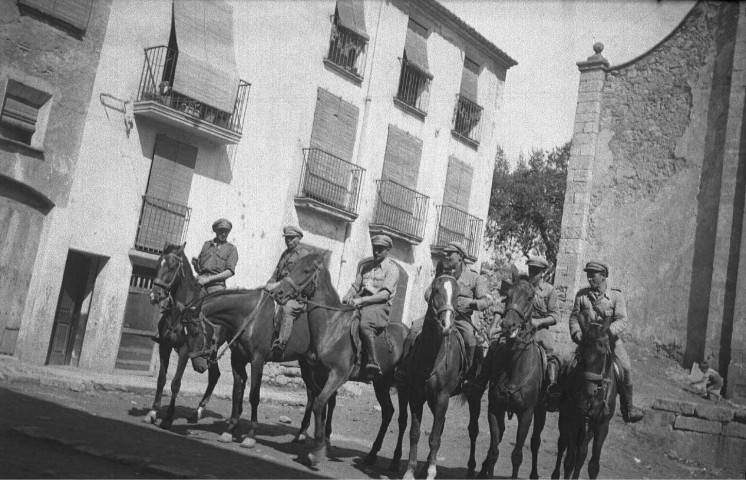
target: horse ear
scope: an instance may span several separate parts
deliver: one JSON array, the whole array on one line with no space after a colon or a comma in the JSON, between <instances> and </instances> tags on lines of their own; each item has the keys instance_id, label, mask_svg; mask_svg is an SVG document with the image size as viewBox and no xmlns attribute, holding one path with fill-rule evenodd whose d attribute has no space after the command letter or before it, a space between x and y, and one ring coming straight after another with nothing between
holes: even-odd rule
<instances>
[{"instance_id":1,"label":"horse ear","mask_svg":"<svg viewBox=\"0 0 746 480\"><path fill-rule=\"evenodd\" d=\"M167 241L165 242L164 243L163 252L165 252L169 249L168 248L171 244Z\"/></svg>"},{"instance_id":2,"label":"horse ear","mask_svg":"<svg viewBox=\"0 0 746 480\"><path fill-rule=\"evenodd\" d=\"M322 259L320 258L316 259L314 261L315 266L320 269L324 267L324 263Z\"/></svg>"},{"instance_id":3,"label":"horse ear","mask_svg":"<svg viewBox=\"0 0 746 480\"><path fill-rule=\"evenodd\" d=\"M180 254L184 251L186 244L186 242L184 242L184 243L180 245L177 251L178 254Z\"/></svg>"}]
</instances>

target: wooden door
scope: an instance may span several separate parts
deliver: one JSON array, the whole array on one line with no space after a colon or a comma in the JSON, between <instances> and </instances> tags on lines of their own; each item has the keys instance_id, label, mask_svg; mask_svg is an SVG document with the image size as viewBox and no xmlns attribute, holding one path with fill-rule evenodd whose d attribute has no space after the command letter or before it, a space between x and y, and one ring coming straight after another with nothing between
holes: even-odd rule
<instances>
[{"instance_id":1,"label":"wooden door","mask_svg":"<svg viewBox=\"0 0 746 480\"><path fill-rule=\"evenodd\" d=\"M152 288L152 283L155 276L155 270L133 264L133 270L130 283L119 349L116 361L115 368L119 369L149 373L151 369L155 343L149 338L157 333L157 323L159 319L159 307L150 303L149 295Z\"/></svg>"}]
</instances>

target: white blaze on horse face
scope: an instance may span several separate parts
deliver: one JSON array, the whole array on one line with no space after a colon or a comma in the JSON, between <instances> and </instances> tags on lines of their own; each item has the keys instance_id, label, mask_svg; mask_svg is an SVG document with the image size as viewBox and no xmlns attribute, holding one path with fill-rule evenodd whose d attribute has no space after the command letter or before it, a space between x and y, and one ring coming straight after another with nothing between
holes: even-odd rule
<instances>
[{"instance_id":1,"label":"white blaze on horse face","mask_svg":"<svg viewBox=\"0 0 746 480\"><path fill-rule=\"evenodd\" d=\"M450 282L444 282L444 289L446 293L445 300L446 300L445 307L451 307L451 300L453 292L453 284ZM452 309L448 308L444 313L445 313L443 321L443 328L445 332L450 331L452 321L451 319L452 313Z\"/></svg>"}]
</instances>

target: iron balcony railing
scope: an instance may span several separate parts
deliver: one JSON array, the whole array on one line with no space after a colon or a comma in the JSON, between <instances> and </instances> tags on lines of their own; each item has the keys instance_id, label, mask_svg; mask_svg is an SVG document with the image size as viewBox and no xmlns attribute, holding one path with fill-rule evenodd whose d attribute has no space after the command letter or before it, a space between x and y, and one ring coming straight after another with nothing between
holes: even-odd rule
<instances>
[{"instance_id":1,"label":"iron balcony railing","mask_svg":"<svg viewBox=\"0 0 746 480\"><path fill-rule=\"evenodd\" d=\"M303 148L304 157L298 194L299 197L306 197L353 214L357 214L361 186L365 169L330 154L318 148Z\"/></svg>"},{"instance_id":2,"label":"iron balcony railing","mask_svg":"<svg viewBox=\"0 0 746 480\"><path fill-rule=\"evenodd\" d=\"M326 59L341 68L362 80L366 61L367 40L359 35L339 25L337 17L333 17L329 49L328 55Z\"/></svg>"},{"instance_id":3,"label":"iron balcony railing","mask_svg":"<svg viewBox=\"0 0 746 480\"><path fill-rule=\"evenodd\" d=\"M238 134L242 133L250 86L248 82L240 79L237 94L232 112L225 112L173 91L172 87L176 65L178 61L178 51L164 46L145 48L145 58L138 93L137 101L154 101L190 116L210 123Z\"/></svg>"},{"instance_id":4,"label":"iron balcony railing","mask_svg":"<svg viewBox=\"0 0 746 480\"><path fill-rule=\"evenodd\" d=\"M453 132L462 137L476 144L480 143L481 135L481 120L483 108L473 101L462 95L457 95L457 100L454 112L453 121Z\"/></svg>"},{"instance_id":5,"label":"iron balcony railing","mask_svg":"<svg viewBox=\"0 0 746 480\"><path fill-rule=\"evenodd\" d=\"M421 240L423 236L428 205L428 197L416 191L399 184L391 180L377 180L377 201L372 224L385 226L411 237Z\"/></svg>"},{"instance_id":6,"label":"iron balcony railing","mask_svg":"<svg viewBox=\"0 0 746 480\"><path fill-rule=\"evenodd\" d=\"M461 242L465 244L467 248L467 252L470 257L476 258L479 252L481 242L482 220L454 207L447 205L441 205L437 207L438 213L438 223L434 245L440 247L445 247L451 242Z\"/></svg>"},{"instance_id":7,"label":"iron balcony railing","mask_svg":"<svg viewBox=\"0 0 746 480\"><path fill-rule=\"evenodd\" d=\"M427 113L430 91L430 78L424 73L404 59L402 62L401 72L397 94L395 98L407 105L417 110L423 114Z\"/></svg>"},{"instance_id":8,"label":"iron balcony railing","mask_svg":"<svg viewBox=\"0 0 746 480\"><path fill-rule=\"evenodd\" d=\"M191 210L189 207L160 199L152 196L144 195L140 218L135 243L136 250L157 254L161 254L165 243L179 244L184 241L189 222Z\"/></svg>"}]
</instances>

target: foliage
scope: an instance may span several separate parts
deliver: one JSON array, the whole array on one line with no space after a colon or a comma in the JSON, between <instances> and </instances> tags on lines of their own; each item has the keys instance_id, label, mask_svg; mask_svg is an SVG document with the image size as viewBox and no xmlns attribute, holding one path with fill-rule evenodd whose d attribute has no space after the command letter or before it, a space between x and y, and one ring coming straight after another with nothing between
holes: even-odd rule
<instances>
[{"instance_id":1,"label":"foliage","mask_svg":"<svg viewBox=\"0 0 746 480\"><path fill-rule=\"evenodd\" d=\"M498 257L504 257L509 264L517 255L529 256L532 250L538 250L555 266L559 245L562 215L566 187L567 167L570 155L570 142L549 151L534 149L526 160L521 154L514 170L510 170L509 163L503 150L498 146L493 177L492 190L486 232L487 242L495 251Z\"/></svg>"}]
</instances>

